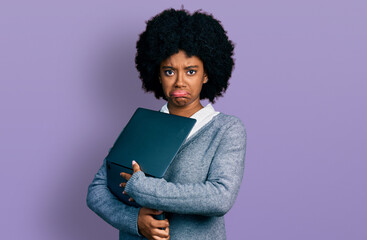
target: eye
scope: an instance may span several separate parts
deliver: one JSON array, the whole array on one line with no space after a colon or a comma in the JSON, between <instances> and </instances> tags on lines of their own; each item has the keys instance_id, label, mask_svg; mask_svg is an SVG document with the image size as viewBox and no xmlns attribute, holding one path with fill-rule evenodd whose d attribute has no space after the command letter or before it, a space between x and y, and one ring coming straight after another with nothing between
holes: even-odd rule
<instances>
[{"instance_id":1,"label":"eye","mask_svg":"<svg viewBox=\"0 0 367 240\"><path fill-rule=\"evenodd\" d=\"M173 76L174 75L174 71L172 70L165 70L164 73L166 76Z\"/></svg>"},{"instance_id":2,"label":"eye","mask_svg":"<svg viewBox=\"0 0 367 240\"><path fill-rule=\"evenodd\" d=\"M186 73L188 73L188 75L194 75L196 72L196 70L190 70Z\"/></svg>"}]
</instances>

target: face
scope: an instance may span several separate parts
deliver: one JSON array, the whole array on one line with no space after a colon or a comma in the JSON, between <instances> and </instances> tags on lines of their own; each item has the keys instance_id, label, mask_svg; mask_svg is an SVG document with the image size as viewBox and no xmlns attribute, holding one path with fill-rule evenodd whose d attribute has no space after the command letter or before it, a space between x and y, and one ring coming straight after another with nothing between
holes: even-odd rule
<instances>
[{"instance_id":1,"label":"face","mask_svg":"<svg viewBox=\"0 0 367 240\"><path fill-rule=\"evenodd\" d=\"M162 62L160 66L160 79L165 97L168 101L168 105L172 107L194 107L200 106L200 94L203 84L207 82L207 76L204 70L203 62L197 56L188 57L184 51L180 50L179 52L171 56Z\"/></svg>"}]
</instances>

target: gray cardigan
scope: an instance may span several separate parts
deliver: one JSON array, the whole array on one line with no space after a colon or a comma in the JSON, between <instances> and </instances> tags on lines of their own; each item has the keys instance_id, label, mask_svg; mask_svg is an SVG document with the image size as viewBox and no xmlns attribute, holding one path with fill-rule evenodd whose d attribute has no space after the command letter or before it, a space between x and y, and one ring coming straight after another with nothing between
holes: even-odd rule
<instances>
[{"instance_id":1,"label":"gray cardigan","mask_svg":"<svg viewBox=\"0 0 367 240\"><path fill-rule=\"evenodd\" d=\"M224 216L230 209L234 203L243 177L246 146L246 130L239 118L220 113L184 142L170 166L162 179L148 177L142 172L135 173L128 182L125 191L139 204L146 207L165 211L170 224L170 239L176 240L185 239L226 239L224 220ZM139 208L128 206L121 202L107 189L106 167L105 169L106 159L88 189L87 202L88 207L114 227L120 230L120 240L146 239L138 233L137 222Z\"/></svg>"}]
</instances>

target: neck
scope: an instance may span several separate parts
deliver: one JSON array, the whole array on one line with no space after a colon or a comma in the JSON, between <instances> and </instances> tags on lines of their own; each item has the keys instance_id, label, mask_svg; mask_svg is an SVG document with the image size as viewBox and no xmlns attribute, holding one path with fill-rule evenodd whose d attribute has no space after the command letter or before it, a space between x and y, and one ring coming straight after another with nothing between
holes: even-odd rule
<instances>
[{"instance_id":1,"label":"neck","mask_svg":"<svg viewBox=\"0 0 367 240\"><path fill-rule=\"evenodd\" d=\"M190 117L198 111L203 108L203 107L200 102L196 103L197 104L192 104L185 106L176 106L168 102L167 106L170 114L186 117Z\"/></svg>"}]
</instances>

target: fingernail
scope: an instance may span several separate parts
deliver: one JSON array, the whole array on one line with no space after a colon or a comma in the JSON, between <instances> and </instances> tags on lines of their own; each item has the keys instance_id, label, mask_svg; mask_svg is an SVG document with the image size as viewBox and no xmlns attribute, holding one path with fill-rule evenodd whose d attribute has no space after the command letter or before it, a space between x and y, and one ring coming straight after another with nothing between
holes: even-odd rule
<instances>
[{"instance_id":1,"label":"fingernail","mask_svg":"<svg viewBox=\"0 0 367 240\"><path fill-rule=\"evenodd\" d=\"M136 163L136 161L134 159L132 162L132 165L135 165Z\"/></svg>"},{"instance_id":2,"label":"fingernail","mask_svg":"<svg viewBox=\"0 0 367 240\"><path fill-rule=\"evenodd\" d=\"M121 182L119 186L122 187L123 187L122 183Z\"/></svg>"}]
</instances>

